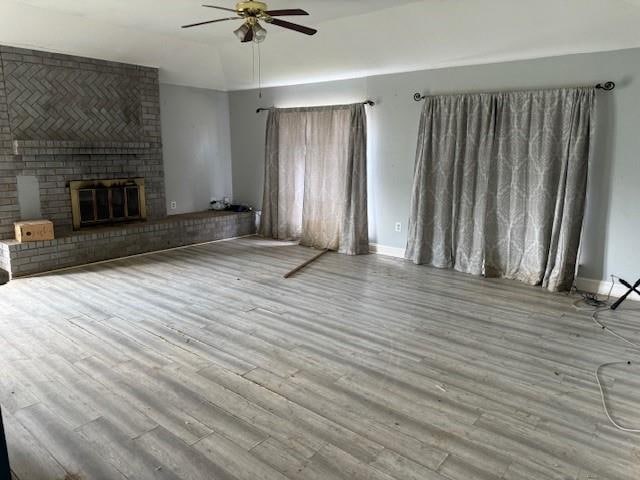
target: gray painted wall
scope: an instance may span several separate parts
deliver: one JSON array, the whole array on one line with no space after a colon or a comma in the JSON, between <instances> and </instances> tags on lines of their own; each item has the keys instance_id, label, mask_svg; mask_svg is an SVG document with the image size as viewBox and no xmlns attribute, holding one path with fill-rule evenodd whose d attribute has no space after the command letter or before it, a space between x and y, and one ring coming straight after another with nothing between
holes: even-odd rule
<instances>
[{"instance_id":1,"label":"gray painted wall","mask_svg":"<svg viewBox=\"0 0 640 480\"><path fill-rule=\"evenodd\" d=\"M634 280L640 273L640 215L637 210L640 203L640 48L621 51L575 55L507 63L453 68L371 77L362 79L267 89L260 100L256 91L230 92L231 141L233 158L233 186L236 199L259 207L261 203L266 113L255 114L257 106L287 107L355 102L370 98L378 104L369 110L369 209L371 242L398 248L405 247L418 124L422 104L413 101L413 92L444 93L589 85L612 79L619 85L614 92L599 94L599 137L590 176L590 186L579 277L605 280L611 273ZM402 232L395 233L395 222L402 222Z\"/></svg>"},{"instance_id":2,"label":"gray painted wall","mask_svg":"<svg viewBox=\"0 0 640 480\"><path fill-rule=\"evenodd\" d=\"M167 212L169 215L206 210L212 198L220 199L232 196L232 172L230 138L228 94L224 92L164 84L160 84L160 90L162 134L165 174ZM171 210L171 204L176 201L176 208Z\"/></svg>"}]
</instances>

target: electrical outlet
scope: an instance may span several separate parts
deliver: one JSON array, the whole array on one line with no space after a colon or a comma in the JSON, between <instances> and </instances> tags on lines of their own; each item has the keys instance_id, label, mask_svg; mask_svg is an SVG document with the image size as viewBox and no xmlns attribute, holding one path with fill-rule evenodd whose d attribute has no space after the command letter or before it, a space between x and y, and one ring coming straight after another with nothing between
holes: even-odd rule
<instances>
[{"instance_id":1,"label":"electrical outlet","mask_svg":"<svg viewBox=\"0 0 640 480\"><path fill-rule=\"evenodd\" d=\"M177 202L175 201L171 201L170 204L170 209L173 210L177 209Z\"/></svg>"},{"instance_id":2,"label":"electrical outlet","mask_svg":"<svg viewBox=\"0 0 640 480\"><path fill-rule=\"evenodd\" d=\"M401 232L402 230L402 226L400 222L397 222L395 225L395 232Z\"/></svg>"}]
</instances>

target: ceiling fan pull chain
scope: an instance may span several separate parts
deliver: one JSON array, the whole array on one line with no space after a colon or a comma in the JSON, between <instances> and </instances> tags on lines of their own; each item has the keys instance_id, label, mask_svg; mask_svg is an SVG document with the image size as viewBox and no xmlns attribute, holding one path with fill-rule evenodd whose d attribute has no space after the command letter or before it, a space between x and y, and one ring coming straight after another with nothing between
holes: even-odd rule
<instances>
[{"instance_id":1,"label":"ceiling fan pull chain","mask_svg":"<svg viewBox=\"0 0 640 480\"><path fill-rule=\"evenodd\" d=\"M255 42L252 42L252 84L254 84L256 80L256 57L255 46Z\"/></svg>"},{"instance_id":2,"label":"ceiling fan pull chain","mask_svg":"<svg viewBox=\"0 0 640 480\"><path fill-rule=\"evenodd\" d=\"M261 71L261 50L259 42L257 45L258 53L258 78L259 96L260 100L262 97L262 92Z\"/></svg>"}]
</instances>

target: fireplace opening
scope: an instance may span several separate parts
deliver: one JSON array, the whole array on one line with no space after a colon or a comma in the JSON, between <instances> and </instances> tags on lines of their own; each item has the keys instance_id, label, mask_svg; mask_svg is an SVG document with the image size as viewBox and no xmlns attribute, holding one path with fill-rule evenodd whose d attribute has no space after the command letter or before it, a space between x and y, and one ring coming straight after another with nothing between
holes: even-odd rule
<instances>
[{"instance_id":1,"label":"fireplace opening","mask_svg":"<svg viewBox=\"0 0 640 480\"><path fill-rule=\"evenodd\" d=\"M72 209L73 225L76 230L84 227L133 221L146 219L146 214L144 188L144 179L139 178L131 179L117 179L90 181L74 181L70 182Z\"/></svg>"}]
</instances>

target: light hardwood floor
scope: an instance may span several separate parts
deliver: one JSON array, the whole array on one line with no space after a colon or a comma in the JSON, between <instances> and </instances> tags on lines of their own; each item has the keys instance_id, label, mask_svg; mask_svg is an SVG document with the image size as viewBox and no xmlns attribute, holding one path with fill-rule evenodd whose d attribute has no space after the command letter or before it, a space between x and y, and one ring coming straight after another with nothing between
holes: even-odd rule
<instances>
[{"instance_id":1,"label":"light hardwood floor","mask_svg":"<svg viewBox=\"0 0 640 480\"><path fill-rule=\"evenodd\" d=\"M505 479L640 479L640 435L616 431L605 418L593 372L600 363L617 360L640 360L639 355L592 324L589 314L575 311L572 298L501 280L489 280L418 266L385 256L348 257L330 253L295 277L284 281L282 275L313 253L301 247L248 238L127 259L14 281L0 289L0 396L14 473L19 480L106 479L291 480L310 479L436 480ZM602 371L613 413L621 424L640 426L640 363L606 368ZM604 313L602 320L640 342L640 305L629 303L618 314Z\"/></svg>"}]
</instances>

